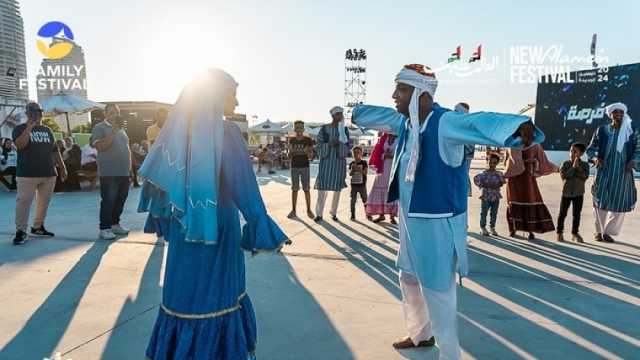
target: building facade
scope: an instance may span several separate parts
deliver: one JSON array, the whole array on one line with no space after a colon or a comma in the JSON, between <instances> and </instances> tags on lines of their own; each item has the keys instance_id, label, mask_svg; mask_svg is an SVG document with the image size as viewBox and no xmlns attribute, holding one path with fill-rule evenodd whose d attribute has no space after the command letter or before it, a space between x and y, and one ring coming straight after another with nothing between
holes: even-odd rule
<instances>
[{"instance_id":1,"label":"building facade","mask_svg":"<svg viewBox=\"0 0 640 360\"><path fill-rule=\"evenodd\" d=\"M125 120L125 127L128 135L132 143L138 143L146 138L146 130L153 122L154 115L158 109L163 108L170 110L172 105L167 103L152 101L110 101L101 103L106 104L114 104L119 107L121 114ZM239 126L246 141L247 133L248 128L247 124L246 115L242 114L234 114L232 117L228 118ZM96 110L91 113L92 122L102 121L102 110Z\"/></svg>"},{"instance_id":2,"label":"building facade","mask_svg":"<svg viewBox=\"0 0 640 360\"><path fill-rule=\"evenodd\" d=\"M21 84L20 79L27 79L27 70L25 50L24 31L23 22L17 0L0 0L0 97L4 99L13 99L26 100L28 97L28 88L25 82Z\"/></svg>"},{"instance_id":3,"label":"building facade","mask_svg":"<svg viewBox=\"0 0 640 360\"><path fill-rule=\"evenodd\" d=\"M27 72L23 22L20 12L18 0L0 0L0 137L10 137L13 127L24 120L24 106L28 100Z\"/></svg>"}]
</instances>

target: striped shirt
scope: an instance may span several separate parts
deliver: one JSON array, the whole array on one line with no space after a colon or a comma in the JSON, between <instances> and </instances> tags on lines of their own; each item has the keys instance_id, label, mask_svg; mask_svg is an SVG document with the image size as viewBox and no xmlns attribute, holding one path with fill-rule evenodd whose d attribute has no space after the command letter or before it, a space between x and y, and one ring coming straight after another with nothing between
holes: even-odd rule
<instances>
[{"instance_id":1,"label":"striped shirt","mask_svg":"<svg viewBox=\"0 0 640 360\"><path fill-rule=\"evenodd\" d=\"M319 170L314 189L326 191L338 191L346 187L346 180L347 164L346 159L349 149L349 145L341 143L335 147L330 146L329 142L334 139L338 139L339 135L338 128L328 125L324 125L317 137L317 147L318 155L320 159Z\"/></svg>"},{"instance_id":2,"label":"striped shirt","mask_svg":"<svg viewBox=\"0 0 640 360\"><path fill-rule=\"evenodd\" d=\"M615 212L629 212L634 209L637 198L637 192L634 181L633 171L625 171L628 162L632 160L640 161L640 149L637 147L632 159L627 159L627 148L630 144L625 144L625 147L621 153L616 150L619 129L615 129L610 125L605 125L609 140L606 149L606 154L598 155L605 160L603 166L597 169L595 181L592 187L594 206L600 209ZM599 148L600 140L596 132L590 145L590 150Z\"/></svg>"}]
</instances>

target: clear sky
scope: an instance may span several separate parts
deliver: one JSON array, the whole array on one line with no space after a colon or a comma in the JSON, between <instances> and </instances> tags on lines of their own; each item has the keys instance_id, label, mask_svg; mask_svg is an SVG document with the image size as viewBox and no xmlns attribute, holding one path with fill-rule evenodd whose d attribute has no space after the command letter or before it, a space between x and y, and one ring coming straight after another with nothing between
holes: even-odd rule
<instances>
[{"instance_id":1,"label":"clear sky","mask_svg":"<svg viewBox=\"0 0 640 360\"><path fill-rule=\"evenodd\" d=\"M571 56L588 56L592 33L597 33L599 54L608 57L610 65L640 62L640 0L611 1L406 1L268 0L258 1L236 0L112 0L108 1L70 0L20 0L24 23L29 77L34 78L42 57L36 50L36 34L40 26L51 20L63 21L73 29L76 41L85 49L89 98L98 101L121 100L149 100L174 102L182 86L198 72L206 67L220 67L230 72L240 84L238 111L277 121L300 119L307 121L328 121L328 109L343 102L344 70L344 50L355 47L366 49L369 55L368 68L367 103L390 105L394 76L404 63L421 63L437 68L443 65L456 46L461 45L464 59L468 58L478 44L482 44L485 60L497 59L496 69L461 78L445 71L437 74L440 82L435 100L450 108L460 101L467 101L473 110L516 111L535 100L536 88L533 84L514 83L510 79L510 49L515 46L562 46L562 53Z\"/></svg>"}]
</instances>

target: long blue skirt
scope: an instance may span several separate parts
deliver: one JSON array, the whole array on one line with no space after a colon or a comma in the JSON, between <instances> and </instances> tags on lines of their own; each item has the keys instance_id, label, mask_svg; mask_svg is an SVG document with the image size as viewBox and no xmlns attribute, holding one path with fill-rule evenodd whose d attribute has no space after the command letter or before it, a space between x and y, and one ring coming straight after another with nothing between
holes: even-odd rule
<instances>
[{"instance_id":1,"label":"long blue skirt","mask_svg":"<svg viewBox=\"0 0 640 360\"><path fill-rule=\"evenodd\" d=\"M241 248L241 233L238 209L223 195L219 198L218 209L220 232L218 245L210 245L185 241L180 223L174 219L162 217L162 196L153 189L148 189L141 196L154 195L147 203L150 215L144 230L163 235L168 242L168 252L165 271L162 303L146 353L147 358L154 360L178 359L244 360L253 358L256 345L256 319L250 299L245 290L244 254Z\"/></svg>"}]
</instances>

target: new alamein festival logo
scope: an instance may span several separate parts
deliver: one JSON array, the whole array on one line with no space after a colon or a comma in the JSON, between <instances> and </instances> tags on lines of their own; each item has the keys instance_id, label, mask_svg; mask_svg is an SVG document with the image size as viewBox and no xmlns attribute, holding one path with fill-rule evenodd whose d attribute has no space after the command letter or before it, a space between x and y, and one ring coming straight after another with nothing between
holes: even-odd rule
<instances>
[{"instance_id":1,"label":"new alamein festival logo","mask_svg":"<svg viewBox=\"0 0 640 360\"><path fill-rule=\"evenodd\" d=\"M39 90L49 90L55 92L72 92L78 90L86 90L87 86L85 72L85 66L73 64L73 61L67 61L67 57L72 54L75 46L75 37L71 27L60 21L50 21L41 26L37 33L36 46L39 52L44 56L45 60L37 70L36 88ZM20 79L20 89L24 88L28 83L28 79Z\"/></svg>"}]
</instances>

